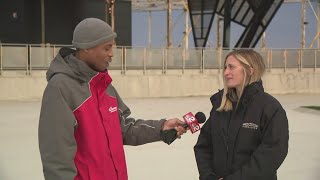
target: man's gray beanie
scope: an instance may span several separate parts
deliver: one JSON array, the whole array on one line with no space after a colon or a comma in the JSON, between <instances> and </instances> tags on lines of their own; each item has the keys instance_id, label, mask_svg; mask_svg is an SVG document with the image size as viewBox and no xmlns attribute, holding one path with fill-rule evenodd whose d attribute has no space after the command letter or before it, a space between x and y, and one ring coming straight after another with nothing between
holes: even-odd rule
<instances>
[{"instance_id":1,"label":"man's gray beanie","mask_svg":"<svg viewBox=\"0 0 320 180\"><path fill-rule=\"evenodd\" d=\"M72 43L75 48L82 49L86 49L94 47L103 43L114 39L117 35L107 23L99 19L95 18L89 18L82 20L76 27L73 33L73 38Z\"/></svg>"}]
</instances>

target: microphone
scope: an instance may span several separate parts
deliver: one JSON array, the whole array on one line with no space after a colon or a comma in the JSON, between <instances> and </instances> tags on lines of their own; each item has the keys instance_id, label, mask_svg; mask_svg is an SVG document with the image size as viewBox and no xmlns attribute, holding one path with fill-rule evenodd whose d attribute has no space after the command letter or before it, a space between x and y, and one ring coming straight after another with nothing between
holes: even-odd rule
<instances>
[{"instance_id":1,"label":"microphone","mask_svg":"<svg viewBox=\"0 0 320 180\"><path fill-rule=\"evenodd\" d=\"M197 112L195 116L190 112L183 116L183 118L186 123L187 124L183 124L183 127L188 128L189 128L192 133L192 134L200 130L200 124L204 123L206 121L206 117L204 113L202 112ZM160 136L162 141L163 141L169 145L177 138L177 132L175 129L171 129L169 130L165 130L160 132Z\"/></svg>"}]
</instances>

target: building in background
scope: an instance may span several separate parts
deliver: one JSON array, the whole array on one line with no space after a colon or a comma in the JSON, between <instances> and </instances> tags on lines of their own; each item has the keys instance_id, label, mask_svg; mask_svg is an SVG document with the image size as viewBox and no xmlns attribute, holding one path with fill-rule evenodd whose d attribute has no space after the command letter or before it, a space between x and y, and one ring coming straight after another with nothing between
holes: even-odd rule
<instances>
[{"instance_id":1,"label":"building in background","mask_svg":"<svg viewBox=\"0 0 320 180\"><path fill-rule=\"evenodd\" d=\"M43 0L0 0L0 42L5 43L32 44L64 44L68 45L71 44L73 30L80 21L88 17L95 17L110 23L110 9L111 1L107 0ZM131 46L131 1L119 0L115 2L114 16L117 20L114 25L115 31L118 33L117 44L123 46Z\"/></svg>"}]
</instances>

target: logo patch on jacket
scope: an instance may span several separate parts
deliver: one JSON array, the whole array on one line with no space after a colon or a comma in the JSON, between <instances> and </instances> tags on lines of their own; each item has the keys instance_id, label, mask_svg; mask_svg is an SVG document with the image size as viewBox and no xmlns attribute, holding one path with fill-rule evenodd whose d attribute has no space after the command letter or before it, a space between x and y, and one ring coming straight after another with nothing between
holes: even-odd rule
<instances>
[{"instance_id":1,"label":"logo patch on jacket","mask_svg":"<svg viewBox=\"0 0 320 180\"><path fill-rule=\"evenodd\" d=\"M109 107L109 112L112 113L116 111L117 111L117 107Z\"/></svg>"},{"instance_id":2,"label":"logo patch on jacket","mask_svg":"<svg viewBox=\"0 0 320 180\"><path fill-rule=\"evenodd\" d=\"M259 126L257 124L251 123L243 123L242 126L244 128L252 129L257 130Z\"/></svg>"}]
</instances>

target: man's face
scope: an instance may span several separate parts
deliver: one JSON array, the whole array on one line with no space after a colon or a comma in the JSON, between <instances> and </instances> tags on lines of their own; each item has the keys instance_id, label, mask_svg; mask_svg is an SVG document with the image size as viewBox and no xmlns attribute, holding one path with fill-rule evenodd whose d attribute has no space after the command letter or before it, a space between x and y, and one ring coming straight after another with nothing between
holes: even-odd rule
<instances>
[{"instance_id":1,"label":"man's face","mask_svg":"<svg viewBox=\"0 0 320 180\"><path fill-rule=\"evenodd\" d=\"M86 62L90 68L91 68L96 71L100 72L104 72L109 65L109 64L112 60L113 54L113 50L114 40L113 40L106 42L95 47L88 49L87 48L87 53Z\"/></svg>"}]
</instances>

